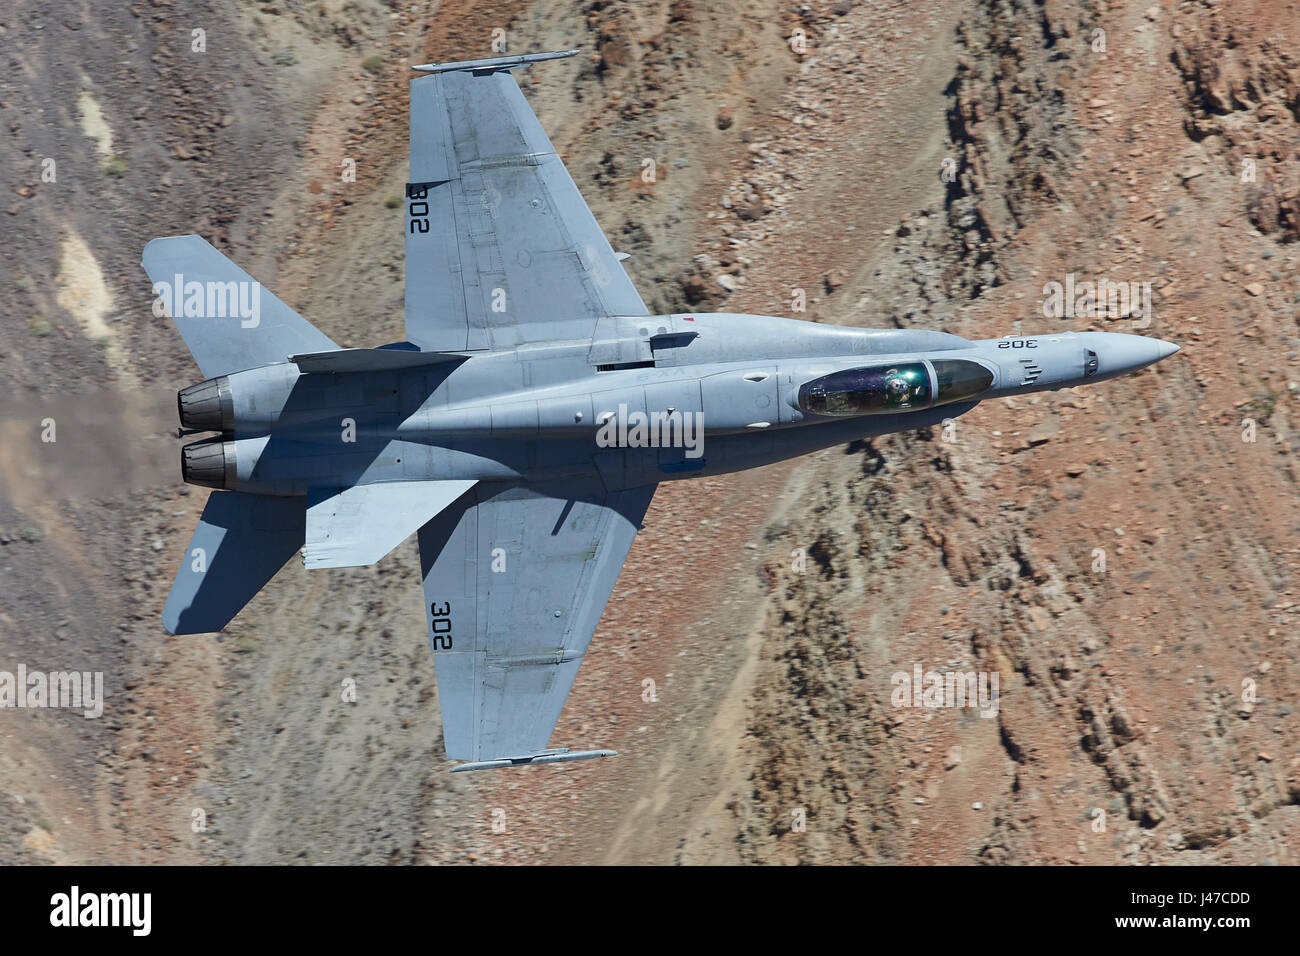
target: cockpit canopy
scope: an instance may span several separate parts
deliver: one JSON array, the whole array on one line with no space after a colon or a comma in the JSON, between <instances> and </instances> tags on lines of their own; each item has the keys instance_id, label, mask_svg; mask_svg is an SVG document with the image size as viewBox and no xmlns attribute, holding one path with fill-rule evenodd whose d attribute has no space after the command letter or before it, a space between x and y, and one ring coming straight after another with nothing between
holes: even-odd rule
<instances>
[{"instance_id":1,"label":"cockpit canopy","mask_svg":"<svg viewBox=\"0 0 1300 956\"><path fill-rule=\"evenodd\" d=\"M994 378L993 373L981 363L965 360L936 360L931 362L935 372L937 388L936 406L953 402L967 400L983 393L993 386Z\"/></svg>"},{"instance_id":2,"label":"cockpit canopy","mask_svg":"<svg viewBox=\"0 0 1300 956\"><path fill-rule=\"evenodd\" d=\"M804 384L799 390L798 407L807 413L830 416L850 416L911 410L927 407L931 396L930 375L923 362L855 368L831 373Z\"/></svg>"},{"instance_id":3,"label":"cockpit canopy","mask_svg":"<svg viewBox=\"0 0 1300 956\"><path fill-rule=\"evenodd\" d=\"M807 413L826 416L853 416L871 414L903 413L971 398L989 389L994 381L993 373L977 362L962 360L937 360L930 363L934 371L933 379L926 362L910 362L862 367L834 372L801 385L797 400L798 408Z\"/></svg>"}]
</instances>

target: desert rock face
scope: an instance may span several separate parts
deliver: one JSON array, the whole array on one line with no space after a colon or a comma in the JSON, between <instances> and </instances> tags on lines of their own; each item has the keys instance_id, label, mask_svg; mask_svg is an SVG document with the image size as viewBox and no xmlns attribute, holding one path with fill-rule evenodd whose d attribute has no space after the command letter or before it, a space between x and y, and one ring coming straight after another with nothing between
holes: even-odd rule
<instances>
[{"instance_id":1,"label":"desert rock face","mask_svg":"<svg viewBox=\"0 0 1300 956\"><path fill-rule=\"evenodd\" d=\"M20 862L1289 863L1300 862L1296 469L1290 418L1300 390L1300 67L1295 3L1018 0L439 2L272 3L214 13L182 0L83 13L19 0L1 15L7 67L0 89L6 183L0 426L0 665L103 670L109 696L103 719L0 709L0 860ZM171 324L153 318L139 251L151 237L199 231L345 347L402 339L402 212L387 205L405 184L408 64L489 55L498 30L512 52L582 46L582 57L517 76L651 310L751 311L851 326L936 328L975 338L1093 328L1157 335L1183 348L1156 368L1094 387L987 404L943 427L852 444L753 473L661 486L558 726L553 746L613 746L617 759L512 772L448 776L412 541L376 567L309 574L293 561L221 636L168 638L157 616L204 497L178 482L172 392L199 377ZM1139 283L1151 303L1108 315L1045 315L1046 286L1069 276ZM899 707L898 684L917 670L997 676L996 707ZM58 421L57 443L39 440L47 417Z\"/></svg>"},{"instance_id":2,"label":"desert rock face","mask_svg":"<svg viewBox=\"0 0 1300 956\"><path fill-rule=\"evenodd\" d=\"M1300 131L1300 62L1285 46L1284 34L1277 32L1276 11L1266 11L1275 15L1242 22L1215 16L1192 18L1174 28L1173 60L1184 80L1187 117L1184 124L1189 137L1218 153L1227 168L1243 173L1243 183L1253 173L1246 200L1251 221L1261 233L1288 243L1300 239L1300 184L1295 154Z\"/></svg>"},{"instance_id":3,"label":"desert rock face","mask_svg":"<svg viewBox=\"0 0 1300 956\"><path fill-rule=\"evenodd\" d=\"M1298 170L1293 61L1280 53L1272 11L1235 8L1229 29L1215 4L1207 10L992 3L974 5L956 31L961 40L949 116L964 168L943 219L930 215L945 298L958 311L945 322L929 295L917 312L965 335L997 335L1011 307L1022 331L1065 326L1032 311L1044 278L1143 273L1157 286L1151 332L1186 342L1186 363L1144 373L1121 392L1063 396L991 416L987 407L956 423L954 442L923 432L820 458L806 488L811 510L782 535L823 556L817 567L774 588L751 730L759 753L746 795L736 803L741 858L766 861L1063 862L1281 861L1294 859L1296 740L1287 684L1273 684L1278 669L1296 666L1290 617L1294 605L1290 441L1277 411L1294 391L1296 263L1277 198ZM913 665L999 673L1003 698L996 719L887 707L887 681ZM791 832L779 815L806 806L808 832ZM913 227L905 223L896 255L916 254ZM1105 59L1089 42L1098 24L1109 33ZM1246 418L1273 435L1243 442ZM1255 159L1257 181L1241 182L1245 158ZM906 283L887 266L875 280ZM1277 697L1252 699L1266 683Z\"/></svg>"}]
</instances>

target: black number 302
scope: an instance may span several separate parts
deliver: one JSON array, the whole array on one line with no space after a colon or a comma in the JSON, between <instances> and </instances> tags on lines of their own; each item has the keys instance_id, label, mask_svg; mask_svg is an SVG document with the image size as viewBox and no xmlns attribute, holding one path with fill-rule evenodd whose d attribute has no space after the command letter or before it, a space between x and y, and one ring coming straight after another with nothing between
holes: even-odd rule
<instances>
[{"instance_id":1,"label":"black number 302","mask_svg":"<svg viewBox=\"0 0 1300 956\"><path fill-rule=\"evenodd\" d=\"M453 645L452 630L452 624L450 616L450 602L433 602L430 607L431 615L431 628L432 646L434 650L451 650Z\"/></svg>"}]
</instances>

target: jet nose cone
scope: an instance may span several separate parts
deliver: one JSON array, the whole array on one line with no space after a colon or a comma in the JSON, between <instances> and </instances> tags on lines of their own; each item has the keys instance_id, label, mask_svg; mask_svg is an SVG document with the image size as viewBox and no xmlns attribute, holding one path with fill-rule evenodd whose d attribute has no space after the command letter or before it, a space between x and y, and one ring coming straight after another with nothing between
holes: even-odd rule
<instances>
[{"instance_id":1,"label":"jet nose cone","mask_svg":"<svg viewBox=\"0 0 1300 956\"><path fill-rule=\"evenodd\" d=\"M1158 353L1157 360L1165 358L1179 351L1181 347L1173 343L1162 340L1156 340L1158 348Z\"/></svg>"},{"instance_id":2,"label":"jet nose cone","mask_svg":"<svg viewBox=\"0 0 1300 956\"><path fill-rule=\"evenodd\" d=\"M1106 379L1141 369L1173 354L1179 350L1179 345L1156 338L1125 333L1094 332L1088 334L1088 347L1097 352L1100 377Z\"/></svg>"}]
</instances>

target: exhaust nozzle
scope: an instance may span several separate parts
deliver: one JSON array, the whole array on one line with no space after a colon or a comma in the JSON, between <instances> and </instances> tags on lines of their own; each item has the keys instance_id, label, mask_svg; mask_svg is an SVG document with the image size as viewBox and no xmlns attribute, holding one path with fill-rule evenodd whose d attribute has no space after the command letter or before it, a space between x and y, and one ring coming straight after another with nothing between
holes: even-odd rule
<instances>
[{"instance_id":1,"label":"exhaust nozzle","mask_svg":"<svg viewBox=\"0 0 1300 956\"><path fill-rule=\"evenodd\" d=\"M178 417L182 427L194 431L219 431L224 433L233 431L233 403L228 377L220 376L180 390L177 394Z\"/></svg>"},{"instance_id":2,"label":"exhaust nozzle","mask_svg":"<svg viewBox=\"0 0 1300 956\"><path fill-rule=\"evenodd\" d=\"M181 471L183 479L186 483L217 489L233 488L236 471L235 443L213 438L183 446L181 452Z\"/></svg>"}]
</instances>

